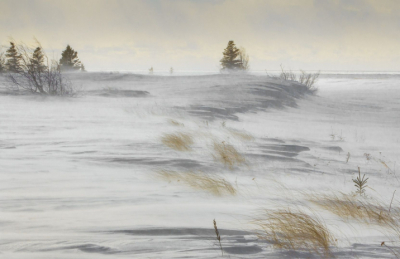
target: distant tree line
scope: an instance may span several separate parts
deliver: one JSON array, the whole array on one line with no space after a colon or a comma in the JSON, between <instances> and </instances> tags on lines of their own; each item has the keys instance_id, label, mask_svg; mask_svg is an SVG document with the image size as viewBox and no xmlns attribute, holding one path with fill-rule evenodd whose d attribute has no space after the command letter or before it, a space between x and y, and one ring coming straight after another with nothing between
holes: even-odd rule
<instances>
[{"instance_id":1,"label":"distant tree line","mask_svg":"<svg viewBox=\"0 0 400 259\"><path fill-rule=\"evenodd\" d=\"M16 43L11 39L10 46L5 53L0 53L0 72L5 73L10 89L18 91L27 91L33 93L52 95L74 95L75 92L68 79L63 76L62 72L69 71L85 71L85 67L79 59L77 52L68 45L65 50L61 53L61 58L59 61L55 60L50 60L45 53L40 43L36 40L36 47L31 47L24 43Z\"/></svg>"},{"instance_id":2,"label":"distant tree line","mask_svg":"<svg viewBox=\"0 0 400 259\"><path fill-rule=\"evenodd\" d=\"M31 53L27 53L28 49L25 43L17 44L13 41L10 41L10 46L5 53L0 51L0 73L16 73L20 72L24 66L31 66L36 67L42 71L46 68L45 61L45 56L42 46L35 47L33 51L28 51ZM57 62L59 67L61 71L86 71L85 67L78 57L78 53L68 45L67 45L66 49L61 53L61 59ZM24 60L27 54L29 55L28 60ZM28 65L25 61L28 61Z\"/></svg>"},{"instance_id":3,"label":"distant tree line","mask_svg":"<svg viewBox=\"0 0 400 259\"><path fill-rule=\"evenodd\" d=\"M249 57L244 48L237 48L234 41L229 41L227 46L223 52L223 57L220 61L221 68L221 72L236 72L249 70ZM21 70L22 54L15 42L11 41L10 46L5 53L0 52L0 73L8 72L12 73L16 73ZM78 57L78 53L68 45L67 45L66 49L62 51L61 58L58 63L58 65L61 71L85 71L85 67ZM32 66L36 66L41 69L45 69L44 61L45 63L43 51L42 47L37 47L31 54L29 60ZM150 75L154 73L153 66L149 70ZM171 68L169 73L173 74L173 68Z\"/></svg>"},{"instance_id":4,"label":"distant tree line","mask_svg":"<svg viewBox=\"0 0 400 259\"><path fill-rule=\"evenodd\" d=\"M0 74L4 73L13 87L18 90L26 90L35 93L54 95L69 95L74 94L74 90L69 82L63 77L62 72L69 71L86 71L84 66L78 57L78 53L69 45L62 51L60 61L49 60L40 43L36 39L37 47L32 48L22 42L18 44L11 40L10 45L6 52L0 52ZM222 53L223 57L220 61L220 66L221 72L226 73L245 72L249 70L249 56L243 47L237 48L232 39ZM318 90L314 85L319 76L319 72L315 73L307 73L301 70L301 74L298 76L291 71L285 71L281 65L282 72L278 78L284 81L295 81L306 86L313 94ZM153 66L149 70L149 75L154 73ZM172 66L169 71L171 75L175 72Z\"/></svg>"}]
</instances>

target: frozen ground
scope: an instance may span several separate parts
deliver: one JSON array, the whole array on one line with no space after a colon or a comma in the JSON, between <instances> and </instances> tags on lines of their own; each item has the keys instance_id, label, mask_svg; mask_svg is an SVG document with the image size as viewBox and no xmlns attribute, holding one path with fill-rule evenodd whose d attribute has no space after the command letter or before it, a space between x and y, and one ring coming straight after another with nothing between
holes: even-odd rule
<instances>
[{"instance_id":1,"label":"frozen ground","mask_svg":"<svg viewBox=\"0 0 400 259\"><path fill-rule=\"evenodd\" d=\"M400 188L396 173L396 161L400 161L400 77L396 75L325 75L318 81L319 91L316 96L306 94L301 86L258 76L231 77L222 75L166 77L109 73L83 73L70 76L72 83L81 90L77 98L46 98L38 96L0 94L0 258L217 258L221 256L211 220L216 219L220 231L225 258L310 258L310 254L273 249L271 245L257 238L252 220L264 208L293 208L304 205L303 193L355 192L352 180L357 175L357 166L369 177L367 194L380 197L389 206L393 191ZM391 252L380 244L393 238L376 228L355 223L345 224L329 212L316 209L338 240L338 247L332 250L337 258L396 258ZM162 170L203 172L223 178L238 190L236 195L216 196L204 190L196 189L177 181L166 181L156 175ZM213 142L232 144L245 158L247 163L231 168L216 161ZM164 133L189 133L195 142L189 152L176 151L164 145L161 140ZM371 160L366 160L365 153L371 154ZM399 200L395 197L393 204L397 206Z\"/></svg>"}]
</instances>

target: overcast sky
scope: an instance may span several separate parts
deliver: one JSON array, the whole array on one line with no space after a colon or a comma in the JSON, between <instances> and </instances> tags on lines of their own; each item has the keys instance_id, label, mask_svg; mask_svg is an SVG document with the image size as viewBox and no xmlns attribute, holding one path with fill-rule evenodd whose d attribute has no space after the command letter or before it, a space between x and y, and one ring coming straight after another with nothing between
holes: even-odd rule
<instances>
[{"instance_id":1,"label":"overcast sky","mask_svg":"<svg viewBox=\"0 0 400 259\"><path fill-rule=\"evenodd\" d=\"M29 43L33 43L33 37L37 38L49 54L59 57L62 49L68 44L78 52L78 56L88 70L145 70L152 66L156 70L167 70L172 66L176 71L193 70L206 71L217 70L222 53L229 40L234 40L237 45L245 47L250 56L251 70L277 70L281 64L290 69L322 70L400 71L400 0L144 0L0 0L0 42L7 47L9 37Z\"/></svg>"}]
</instances>

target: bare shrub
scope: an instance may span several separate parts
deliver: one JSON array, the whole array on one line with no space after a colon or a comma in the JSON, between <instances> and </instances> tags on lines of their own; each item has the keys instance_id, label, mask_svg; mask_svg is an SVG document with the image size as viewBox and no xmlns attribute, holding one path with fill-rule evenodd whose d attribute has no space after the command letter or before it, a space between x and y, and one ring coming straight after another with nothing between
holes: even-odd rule
<instances>
[{"instance_id":1,"label":"bare shrub","mask_svg":"<svg viewBox=\"0 0 400 259\"><path fill-rule=\"evenodd\" d=\"M2 52L0 52L0 74L4 73L6 70L6 63L5 54Z\"/></svg>"},{"instance_id":2,"label":"bare shrub","mask_svg":"<svg viewBox=\"0 0 400 259\"><path fill-rule=\"evenodd\" d=\"M284 81L295 81L296 77L296 76L290 69L289 71L285 70L284 69L282 65L281 66L281 72L279 78Z\"/></svg>"},{"instance_id":3,"label":"bare shrub","mask_svg":"<svg viewBox=\"0 0 400 259\"><path fill-rule=\"evenodd\" d=\"M301 84L306 85L308 89L312 92L316 92L317 90L317 89L314 84L315 84L320 74L319 72L315 73L308 73L302 70L300 70L301 74L300 73L299 78L297 81Z\"/></svg>"},{"instance_id":4,"label":"bare shrub","mask_svg":"<svg viewBox=\"0 0 400 259\"><path fill-rule=\"evenodd\" d=\"M20 60L19 69L15 72L9 72L6 77L10 84L10 88L16 90L20 91L20 90L32 93L37 93L45 95L58 95L63 96L67 95L71 96L76 94L70 82L62 75L58 61L53 60L49 60L39 42L37 41L38 48L33 48L23 43L15 44L20 56ZM38 64L38 63L34 56L38 50L45 64Z\"/></svg>"},{"instance_id":5,"label":"bare shrub","mask_svg":"<svg viewBox=\"0 0 400 259\"><path fill-rule=\"evenodd\" d=\"M306 86L311 93L315 93L318 90L315 84L320 74L319 72L315 73L308 73L302 70L300 70L300 75L297 77L295 73L294 73L290 70L284 70L283 66L281 64L281 72L279 78L284 81L294 81Z\"/></svg>"},{"instance_id":6,"label":"bare shrub","mask_svg":"<svg viewBox=\"0 0 400 259\"><path fill-rule=\"evenodd\" d=\"M295 211L287 210L265 210L261 216L253 222L253 223L259 227L258 234L259 238L272 242L274 247L279 249L302 250L317 254L321 257L328 258L332 257L330 247L336 244L336 240L325 225L322 220L315 215L311 216L299 210Z\"/></svg>"},{"instance_id":7,"label":"bare shrub","mask_svg":"<svg viewBox=\"0 0 400 259\"><path fill-rule=\"evenodd\" d=\"M163 144L173 149L180 151L188 151L192 148L190 147L193 143L193 139L189 134L181 133L177 133L175 134L164 134L164 135L161 140Z\"/></svg>"},{"instance_id":8,"label":"bare shrub","mask_svg":"<svg viewBox=\"0 0 400 259\"><path fill-rule=\"evenodd\" d=\"M240 47L239 50L239 58L241 65L241 70L246 71L248 71L250 69L249 60L249 55L247 53L245 48L244 47Z\"/></svg>"},{"instance_id":9,"label":"bare shrub","mask_svg":"<svg viewBox=\"0 0 400 259\"><path fill-rule=\"evenodd\" d=\"M239 165L245 163L245 159L233 146L229 144L225 144L224 140L223 142L219 143L218 142L214 142L214 149L216 153L216 154L215 158L222 163L232 169L234 165Z\"/></svg>"},{"instance_id":10,"label":"bare shrub","mask_svg":"<svg viewBox=\"0 0 400 259\"><path fill-rule=\"evenodd\" d=\"M214 175L210 175L202 172L186 172L164 171L158 172L158 176L163 179L169 181L175 181L183 183L193 188L203 190L208 192L216 196L229 195L236 195L236 189L229 182L222 178Z\"/></svg>"}]
</instances>

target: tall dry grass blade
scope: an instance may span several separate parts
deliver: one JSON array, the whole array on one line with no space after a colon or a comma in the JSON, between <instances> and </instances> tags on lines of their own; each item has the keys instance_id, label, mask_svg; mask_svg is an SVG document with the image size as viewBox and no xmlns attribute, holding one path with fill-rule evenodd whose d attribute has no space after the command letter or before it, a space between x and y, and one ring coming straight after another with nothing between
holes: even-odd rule
<instances>
[{"instance_id":1,"label":"tall dry grass blade","mask_svg":"<svg viewBox=\"0 0 400 259\"><path fill-rule=\"evenodd\" d=\"M217 239L219 243L220 247L220 249L223 257L223 251L221 243L221 239L217 226L216 221L214 218L213 223Z\"/></svg>"},{"instance_id":2,"label":"tall dry grass blade","mask_svg":"<svg viewBox=\"0 0 400 259\"><path fill-rule=\"evenodd\" d=\"M163 179L169 181L176 181L188 185L193 188L203 190L208 192L216 196L231 195L235 195L237 191L233 185L224 179L220 177L213 175L209 175L202 172L185 172L165 171L166 170L158 172L158 176Z\"/></svg>"},{"instance_id":3,"label":"tall dry grass blade","mask_svg":"<svg viewBox=\"0 0 400 259\"><path fill-rule=\"evenodd\" d=\"M176 133L174 134L164 134L161 139L162 143L167 146L173 149L180 151L187 151L192 150L190 146L194 143L191 135L183 133Z\"/></svg>"},{"instance_id":4,"label":"tall dry grass blade","mask_svg":"<svg viewBox=\"0 0 400 259\"><path fill-rule=\"evenodd\" d=\"M386 245L384 241L383 243L382 241L381 246L383 246L389 249L391 253L393 253L394 256L399 259L400 254L392 248Z\"/></svg>"},{"instance_id":5,"label":"tall dry grass blade","mask_svg":"<svg viewBox=\"0 0 400 259\"><path fill-rule=\"evenodd\" d=\"M274 211L270 210L266 210L260 218L255 220L254 222L259 228L258 234L259 238L272 242L275 248L295 250L299 251L304 250L325 258L330 258L332 255L330 248L336 244L336 240L325 225L322 220L315 215L311 216L299 210L294 212L290 210L278 210Z\"/></svg>"},{"instance_id":6,"label":"tall dry grass blade","mask_svg":"<svg viewBox=\"0 0 400 259\"><path fill-rule=\"evenodd\" d=\"M387 209L387 205L380 201L371 199L365 199L343 194L339 196L335 194L329 195L309 195L309 200L320 207L331 212L346 221L354 220L367 225L375 225L390 231L397 235L400 235L400 208L391 208L391 213Z\"/></svg>"},{"instance_id":7,"label":"tall dry grass blade","mask_svg":"<svg viewBox=\"0 0 400 259\"><path fill-rule=\"evenodd\" d=\"M389 214L391 209L391 208L394 197L396 191L396 189L393 193L391 201L389 208Z\"/></svg>"}]
</instances>

